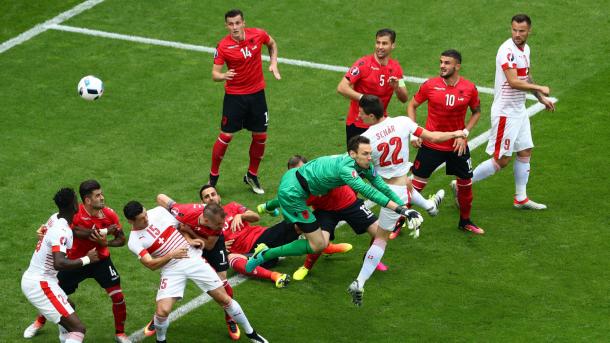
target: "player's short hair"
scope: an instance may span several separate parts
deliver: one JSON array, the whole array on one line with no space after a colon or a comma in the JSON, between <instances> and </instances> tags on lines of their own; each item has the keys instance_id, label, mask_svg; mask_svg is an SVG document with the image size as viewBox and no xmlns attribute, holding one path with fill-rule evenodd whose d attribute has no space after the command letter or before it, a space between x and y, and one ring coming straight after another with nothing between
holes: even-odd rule
<instances>
[{"instance_id":1,"label":"player's short hair","mask_svg":"<svg viewBox=\"0 0 610 343\"><path fill-rule=\"evenodd\" d=\"M367 114L372 114L378 119L382 118L384 114L384 110L383 105L381 101L378 96L368 94L364 94L359 101L359 105L363 110Z\"/></svg>"},{"instance_id":2,"label":"player's short hair","mask_svg":"<svg viewBox=\"0 0 610 343\"><path fill-rule=\"evenodd\" d=\"M55 203L60 211L67 211L65 210L73 211L76 197L75 191L71 188L62 188L54 195L53 199Z\"/></svg>"},{"instance_id":3,"label":"player's short hair","mask_svg":"<svg viewBox=\"0 0 610 343\"><path fill-rule=\"evenodd\" d=\"M79 192L81 199L84 203L85 197L90 196L92 192L96 190L101 189L101 186L98 181L97 181L93 179L89 179L91 180L86 180L81 183L79 187Z\"/></svg>"},{"instance_id":4,"label":"player's short hair","mask_svg":"<svg viewBox=\"0 0 610 343\"><path fill-rule=\"evenodd\" d=\"M133 200L127 203L124 207L123 212L125 216L128 220L133 220L144 211L144 209L141 203L137 201Z\"/></svg>"},{"instance_id":5,"label":"player's short hair","mask_svg":"<svg viewBox=\"0 0 610 343\"><path fill-rule=\"evenodd\" d=\"M459 64L461 64L462 58L461 53L454 49L448 49L450 50L445 50L445 51L441 53L441 56L454 58L458 63Z\"/></svg>"},{"instance_id":6,"label":"player's short hair","mask_svg":"<svg viewBox=\"0 0 610 343\"><path fill-rule=\"evenodd\" d=\"M382 36L389 36L392 43L394 43L396 38L396 33L394 30L387 28L383 28L385 29L381 29L376 32L376 38Z\"/></svg>"},{"instance_id":7,"label":"player's short hair","mask_svg":"<svg viewBox=\"0 0 610 343\"><path fill-rule=\"evenodd\" d=\"M200 199L203 200L203 197L202 192L207 189L212 188L216 189L215 187L209 184L204 184L200 189L198 194L199 194Z\"/></svg>"},{"instance_id":8,"label":"player's short hair","mask_svg":"<svg viewBox=\"0 0 610 343\"><path fill-rule=\"evenodd\" d=\"M512 17L511 22L511 23L514 22L520 23L525 22L529 25L527 26L531 26L531 18L526 14L520 13L522 14L517 14Z\"/></svg>"},{"instance_id":9,"label":"player's short hair","mask_svg":"<svg viewBox=\"0 0 610 343\"><path fill-rule=\"evenodd\" d=\"M243 21L244 17L243 12L239 9L231 9L225 13L225 22L228 18L232 18L240 15Z\"/></svg>"},{"instance_id":10,"label":"player's short hair","mask_svg":"<svg viewBox=\"0 0 610 343\"><path fill-rule=\"evenodd\" d=\"M297 154L290 157L287 163L288 170L296 167L300 162L304 163L304 164L308 162L307 158Z\"/></svg>"},{"instance_id":11,"label":"player's short hair","mask_svg":"<svg viewBox=\"0 0 610 343\"><path fill-rule=\"evenodd\" d=\"M209 218L215 217L219 216L224 219L226 215L226 214L223 208L218 204L214 203L209 203L211 204L206 204L206 205L203 210L203 213L204 217Z\"/></svg>"},{"instance_id":12,"label":"player's short hair","mask_svg":"<svg viewBox=\"0 0 610 343\"><path fill-rule=\"evenodd\" d=\"M352 151L357 152L360 145L363 144L370 144L370 139L364 136L358 135L349 139L347 149L348 152Z\"/></svg>"}]
</instances>

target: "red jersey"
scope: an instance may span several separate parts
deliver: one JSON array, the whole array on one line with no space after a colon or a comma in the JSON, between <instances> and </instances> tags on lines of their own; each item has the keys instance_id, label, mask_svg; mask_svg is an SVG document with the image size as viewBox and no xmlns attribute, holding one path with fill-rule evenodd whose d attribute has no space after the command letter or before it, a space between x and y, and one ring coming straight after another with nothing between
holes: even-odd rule
<instances>
[{"instance_id":1,"label":"red jersey","mask_svg":"<svg viewBox=\"0 0 610 343\"><path fill-rule=\"evenodd\" d=\"M480 106L480 101L475 84L468 80L460 77L454 86L450 86L446 84L443 78L439 76L428 80L421 85L414 98L417 103L422 103L428 100L428 116L426 122L425 129L432 131L436 131L447 132L464 129L465 127L465 115L469 106L471 110ZM434 143L423 141L423 144L434 149L444 151L453 151L453 139L442 143Z\"/></svg>"},{"instance_id":2,"label":"red jersey","mask_svg":"<svg viewBox=\"0 0 610 343\"><path fill-rule=\"evenodd\" d=\"M385 112L394 91L387 80L392 76L402 79L403 75L403 71L399 63L395 60L389 59L387 65L383 66L379 64L373 55L368 55L357 60L344 76L353 86L354 90L363 94L369 94L378 96L384 105ZM359 106L357 100L351 100L350 106L346 122L346 126L353 124L357 127L366 128L370 126L362 121L358 116L359 112Z\"/></svg>"},{"instance_id":3,"label":"red jersey","mask_svg":"<svg viewBox=\"0 0 610 343\"><path fill-rule=\"evenodd\" d=\"M334 211L338 211L344 209L353 204L356 200L356 196L354 191L347 185L342 186L338 187L331 190L325 195L319 196L310 195L306 202L307 205L312 207L317 210Z\"/></svg>"},{"instance_id":4,"label":"red jersey","mask_svg":"<svg viewBox=\"0 0 610 343\"><path fill-rule=\"evenodd\" d=\"M269 42L270 37L264 30L256 28L245 28L245 39L240 42L235 41L230 35L225 36L218 44L214 56L214 65L222 65L226 63L228 69L234 69L236 76L231 80L226 80L225 85L225 90L227 94L253 94L265 88L265 83L262 68L262 46Z\"/></svg>"},{"instance_id":5,"label":"red jersey","mask_svg":"<svg viewBox=\"0 0 610 343\"><path fill-rule=\"evenodd\" d=\"M236 214L244 214L248 209L244 206L236 202L232 202L222 207L226 214L225 223L223 230L223 234L225 238L225 241L233 239L234 241L231 246L230 251L232 253L246 254L251 251L256 241L266 229L266 227L258 226L250 226L250 222L242 221L244 225L240 231L233 232L231 229L231 225Z\"/></svg>"},{"instance_id":6,"label":"red jersey","mask_svg":"<svg viewBox=\"0 0 610 343\"><path fill-rule=\"evenodd\" d=\"M120 231L121 227L117 214L110 208L104 207L100 212L100 216L93 216L88 213L83 204L80 204L78 211L74 216L71 228L78 227L90 230L107 228L114 224L116 225ZM86 256L89 250L96 248L100 259L105 259L110 256L110 252L107 246L102 246L97 243L87 239L77 238L75 234L72 248L69 250L67 255L69 259L76 259Z\"/></svg>"},{"instance_id":7,"label":"red jersey","mask_svg":"<svg viewBox=\"0 0 610 343\"><path fill-rule=\"evenodd\" d=\"M210 236L218 236L223 232L219 230L214 230L204 225L199 225L199 217L203 212L205 205L200 203L180 204L174 203L170 209L171 214L181 223L185 224L190 226L194 232L203 237L206 238Z\"/></svg>"}]
</instances>

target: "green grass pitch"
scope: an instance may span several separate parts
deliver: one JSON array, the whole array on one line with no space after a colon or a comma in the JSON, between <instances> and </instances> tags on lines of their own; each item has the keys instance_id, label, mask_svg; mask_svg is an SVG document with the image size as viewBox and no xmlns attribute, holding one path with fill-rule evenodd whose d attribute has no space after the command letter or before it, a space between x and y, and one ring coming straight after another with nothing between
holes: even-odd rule
<instances>
[{"instance_id":1,"label":"green grass pitch","mask_svg":"<svg viewBox=\"0 0 610 343\"><path fill-rule=\"evenodd\" d=\"M538 83L549 85L559 101L556 113L541 112L532 118L534 149L528 195L550 207L546 212L522 212L512 209L513 180L512 167L474 186L473 218L488 232L482 237L473 237L456 230L458 212L450 199L449 178L441 172L433 176L425 194L444 187L449 196L437 218L426 218L420 239L412 240L405 235L389 243L384 259L391 271L374 274L367 284L363 308L354 308L345 289L359 271L369 237L355 237L348 228L338 229L337 240L355 244L352 253L321 259L306 280L277 291L270 282L248 281L236 287L235 294L254 326L271 342L446 342L607 341L610 333L610 241L608 81L610 77L607 1L468 1L462 2L366 1L276 2L126 1L108 0L62 23L66 25L213 47L225 33L222 15L233 6L242 8L248 26L265 28L278 42L280 57L345 66L374 49L374 31L387 26L398 32L395 56L409 76L428 77L437 75L439 52L449 48L459 49L464 56L462 74L481 86L493 87L495 51L509 36L509 19L521 11L532 16L532 75ZM217 136L223 91L222 83L211 82L212 58L210 54L50 30L0 54L0 264L2 268L0 288L4 305L0 342L20 342L24 328L33 320L36 312L21 293L20 280L36 243L35 230L54 210L51 197L60 186L76 187L83 179L96 178L102 183L109 206L119 211L127 200L139 199L149 208L160 191L184 202L195 201L198 187L207 180L212 145ZM260 173L268 197L273 196L289 155L299 153L311 157L342 152L348 101L335 93L342 73L279 64L283 79L277 82L266 72L270 125L266 155ZM145 269L126 248L112 250L113 259L120 274L128 308L127 333L141 329L153 313L158 274ZM25 1L5 1L0 4L0 44L76 5L79 1ZM114 334L110 300L92 279L85 281L73 297L79 315L88 328L86 342L109 342ZM208 303L172 323L167 335L170 342L229 342L220 309ZM254 196L240 181L247 167L249 135L243 131L233 140L221 168L219 190L225 201L236 200L252 208L267 197ZM104 79L106 90L101 100L90 104L76 96L76 82L89 73ZM483 118L472 135L488 130L491 95L483 94ZM55 342L57 329L49 324L32 342ZM290 274L302 263L302 258L287 258L276 269ZM481 147L472 152L475 165L488 158ZM406 108L394 99L389 107L392 114L403 114ZM185 301L200 294L197 288L189 284ZM424 123L425 108L420 108L418 122ZM411 96L418 85L408 84Z\"/></svg>"}]
</instances>

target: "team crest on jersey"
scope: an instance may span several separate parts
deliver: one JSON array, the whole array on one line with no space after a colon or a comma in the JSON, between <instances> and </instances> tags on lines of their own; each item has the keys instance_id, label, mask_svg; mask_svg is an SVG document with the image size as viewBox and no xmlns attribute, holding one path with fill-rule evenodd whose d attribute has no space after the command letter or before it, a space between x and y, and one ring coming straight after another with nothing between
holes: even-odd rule
<instances>
[{"instance_id":1,"label":"team crest on jersey","mask_svg":"<svg viewBox=\"0 0 610 343\"><path fill-rule=\"evenodd\" d=\"M507 60L511 62L514 62L515 58L513 54L511 53L513 52L509 52L507 55Z\"/></svg>"},{"instance_id":2,"label":"team crest on jersey","mask_svg":"<svg viewBox=\"0 0 610 343\"><path fill-rule=\"evenodd\" d=\"M183 214L179 212L179 210L175 208L171 208L170 212L171 212L174 217L183 216Z\"/></svg>"},{"instance_id":3,"label":"team crest on jersey","mask_svg":"<svg viewBox=\"0 0 610 343\"><path fill-rule=\"evenodd\" d=\"M303 218L305 219L309 219L309 211L307 210L303 210L301 213Z\"/></svg>"},{"instance_id":4,"label":"team crest on jersey","mask_svg":"<svg viewBox=\"0 0 610 343\"><path fill-rule=\"evenodd\" d=\"M353 170L352 173L351 172L353 178L358 178L359 176L358 172L355 170Z\"/></svg>"},{"instance_id":5,"label":"team crest on jersey","mask_svg":"<svg viewBox=\"0 0 610 343\"><path fill-rule=\"evenodd\" d=\"M350 71L350 74L353 76L355 76L359 74L360 72L358 67L352 67Z\"/></svg>"}]
</instances>

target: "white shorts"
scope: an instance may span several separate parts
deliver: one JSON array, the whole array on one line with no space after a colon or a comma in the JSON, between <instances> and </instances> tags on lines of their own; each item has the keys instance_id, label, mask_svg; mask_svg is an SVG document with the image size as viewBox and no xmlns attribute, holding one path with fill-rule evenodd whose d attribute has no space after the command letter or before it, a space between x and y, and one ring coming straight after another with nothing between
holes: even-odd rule
<instances>
[{"instance_id":1,"label":"white shorts","mask_svg":"<svg viewBox=\"0 0 610 343\"><path fill-rule=\"evenodd\" d=\"M531 133L529 117L524 114L523 117L516 117L496 116L492 117L492 123L491 132L486 150L488 154L493 156L495 159L499 159L503 156L512 156L512 153L525 150L534 147Z\"/></svg>"},{"instance_id":2,"label":"white shorts","mask_svg":"<svg viewBox=\"0 0 610 343\"><path fill-rule=\"evenodd\" d=\"M396 212L387 208L383 207L380 211L379 216L379 227L387 231L393 231L395 227L396 222L401 217ZM405 204L405 205L410 203L410 195L407 190L407 185L400 186L391 184L387 186L395 193L396 193Z\"/></svg>"},{"instance_id":3,"label":"white shorts","mask_svg":"<svg viewBox=\"0 0 610 343\"><path fill-rule=\"evenodd\" d=\"M186 285L187 279L191 279L199 288L206 292L222 287L223 283L215 271L203 257L192 257L190 258L182 259L162 271L159 288L156 297L156 301L167 298L182 298Z\"/></svg>"},{"instance_id":4,"label":"white shorts","mask_svg":"<svg viewBox=\"0 0 610 343\"><path fill-rule=\"evenodd\" d=\"M74 313L74 310L67 300L68 298L64 291L59 286L57 280L40 280L40 278L34 278L24 274L21 281L21 288L28 301L38 309L39 313L54 323L59 323L61 317L67 317Z\"/></svg>"}]
</instances>

